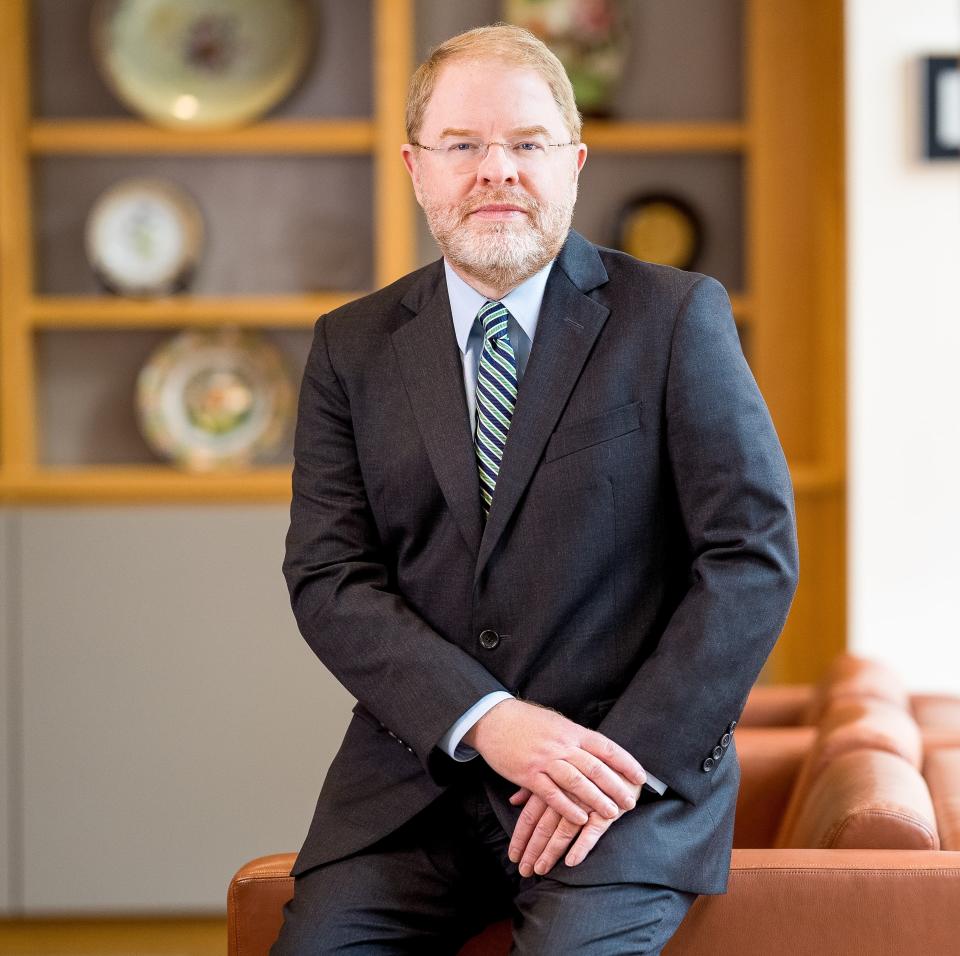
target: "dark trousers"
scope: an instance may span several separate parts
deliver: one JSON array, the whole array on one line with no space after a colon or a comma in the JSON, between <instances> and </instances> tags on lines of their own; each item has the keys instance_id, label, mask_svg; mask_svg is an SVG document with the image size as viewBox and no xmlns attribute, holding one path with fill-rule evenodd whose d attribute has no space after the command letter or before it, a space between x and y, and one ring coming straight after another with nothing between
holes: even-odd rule
<instances>
[{"instance_id":1,"label":"dark trousers","mask_svg":"<svg viewBox=\"0 0 960 956\"><path fill-rule=\"evenodd\" d=\"M511 956L612 956L659 953L676 930L698 895L651 883L622 883L572 886L535 874L524 879L506 855L510 839L493 813L480 780L470 772L463 780L388 836L352 856L314 867L295 877L294 897L284 906L284 923L270 956L315 956L348 953L363 956L414 954L425 956L455 955L464 942L492 922L510 917L514 923ZM616 838L612 830L600 838Z\"/></svg>"}]
</instances>

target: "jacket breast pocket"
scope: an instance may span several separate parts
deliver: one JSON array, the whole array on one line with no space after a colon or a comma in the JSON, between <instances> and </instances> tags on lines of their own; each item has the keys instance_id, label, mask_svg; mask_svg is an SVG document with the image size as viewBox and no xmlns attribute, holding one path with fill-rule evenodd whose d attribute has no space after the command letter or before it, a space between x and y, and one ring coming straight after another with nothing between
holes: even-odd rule
<instances>
[{"instance_id":1,"label":"jacket breast pocket","mask_svg":"<svg viewBox=\"0 0 960 956\"><path fill-rule=\"evenodd\" d=\"M554 432L547 444L544 455L544 462L548 462L591 446L626 434L641 427L641 401L636 401L600 413L564 426Z\"/></svg>"}]
</instances>

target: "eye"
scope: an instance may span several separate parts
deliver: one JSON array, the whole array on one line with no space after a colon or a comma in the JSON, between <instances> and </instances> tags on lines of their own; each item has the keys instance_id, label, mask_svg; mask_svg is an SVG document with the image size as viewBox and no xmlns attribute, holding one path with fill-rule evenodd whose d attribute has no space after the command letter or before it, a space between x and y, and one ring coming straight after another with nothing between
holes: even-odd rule
<instances>
[{"instance_id":1,"label":"eye","mask_svg":"<svg viewBox=\"0 0 960 956\"><path fill-rule=\"evenodd\" d=\"M541 150L542 148L541 144L531 141L524 141L513 144L513 149L518 152L528 152L532 153Z\"/></svg>"},{"instance_id":2,"label":"eye","mask_svg":"<svg viewBox=\"0 0 960 956\"><path fill-rule=\"evenodd\" d=\"M478 144L464 141L465 142L457 142L450 145L447 150L450 153L463 153L476 152L479 148Z\"/></svg>"}]
</instances>

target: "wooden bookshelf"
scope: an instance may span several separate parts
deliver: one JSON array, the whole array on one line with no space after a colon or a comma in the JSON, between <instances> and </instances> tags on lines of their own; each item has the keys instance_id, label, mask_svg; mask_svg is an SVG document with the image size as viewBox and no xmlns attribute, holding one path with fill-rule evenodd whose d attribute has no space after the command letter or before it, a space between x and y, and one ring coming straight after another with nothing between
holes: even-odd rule
<instances>
[{"instance_id":1,"label":"wooden bookshelf","mask_svg":"<svg viewBox=\"0 0 960 956\"><path fill-rule=\"evenodd\" d=\"M768 679L807 679L844 644L845 514L843 119L843 29L841 0L743 0L743 116L732 122L587 121L582 138L597 155L728 154L742 159L744 194L744 283L731 294L737 320L749 333L751 365L773 415L794 475L802 549L802 581L787 630L767 671ZM137 300L99 295L47 295L36 291L32 207L34 160L55 156L368 156L372 162L374 287L380 287L412 269L416 262L416 204L399 156L407 82L414 65L414 0L371 0L373 58L358 58L358 68L371 70L372 115L337 119L269 118L242 128L216 131L167 130L136 119L31 117L29 0L6 0L0 6L0 499L8 503L70 501L287 501L290 468L263 467L241 475L186 475L167 465L49 467L38 461L35 337L38 331L239 326L269 329L309 329L320 314L370 290L319 290L287 295L233 296L180 295L158 300Z\"/></svg>"}]
</instances>

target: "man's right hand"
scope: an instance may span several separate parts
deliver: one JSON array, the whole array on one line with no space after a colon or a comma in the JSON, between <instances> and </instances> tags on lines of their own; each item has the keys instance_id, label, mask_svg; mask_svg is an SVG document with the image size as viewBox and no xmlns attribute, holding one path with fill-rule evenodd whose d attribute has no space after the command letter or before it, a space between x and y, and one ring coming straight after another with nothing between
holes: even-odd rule
<instances>
[{"instance_id":1,"label":"man's right hand","mask_svg":"<svg viewBox=\"0 0 960 956\"><path fill-rule=\"evenodd\" d=\"M570 797L575 796L584 804L610 819L635 806L634 794L623 778L641 786L646 780L646 774L639 762L625 749L599 732L585 728L556 711L535 703L518 700L503 700L488 711L463 737L463 742L477 750L490 767L502 776L538 795L564 818L580 826L588 822L588 813Z\"/></svg>"}]
</instances>

